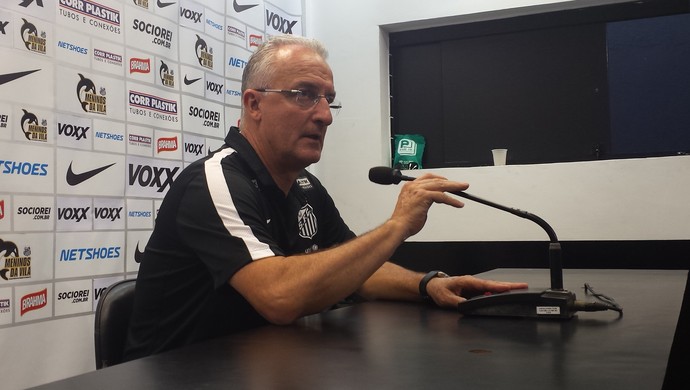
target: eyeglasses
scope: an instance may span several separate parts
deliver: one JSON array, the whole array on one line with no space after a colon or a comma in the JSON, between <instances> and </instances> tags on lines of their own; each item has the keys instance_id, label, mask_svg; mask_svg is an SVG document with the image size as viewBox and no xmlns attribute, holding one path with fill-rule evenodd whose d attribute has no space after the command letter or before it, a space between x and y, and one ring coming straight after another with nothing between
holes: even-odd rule
<instances>
[{"instance_id":1,"label":"eyeglasses","mask_svg":"<svg viewBox=\"0 0 690 390\"><path fill-rule=\"evenodd\" d=\"M288 90L276 89L260 88L262 89L254 89L259 92L274 92L292 95L295 97L295 101L297 105L303 108L308 109L312 108L317 105L322 98L326 100L330 108L333 115L337 115L342 106L340 102L335 100L335 97L331 95L321 95L305 90L298 90L294 89Z\"/></svg>"}]
</instances>

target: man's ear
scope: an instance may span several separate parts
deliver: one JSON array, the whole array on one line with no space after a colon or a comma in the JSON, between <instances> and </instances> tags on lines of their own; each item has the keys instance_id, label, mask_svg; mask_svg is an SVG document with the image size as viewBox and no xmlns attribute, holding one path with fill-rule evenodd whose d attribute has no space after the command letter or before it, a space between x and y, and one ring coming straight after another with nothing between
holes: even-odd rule
<instances>
[{"instance_id":1,"label":"man's ear","mask_svg":"<svg viewBox=\"0 0 690 390\"><path fill-rule=\"evenodd\" d=\"M260 119L261 115L260 102L261 97L261 93L257 91L250 89L246 89L242 96L242 103L243 111L251 118L256 120Z\"/></svg>"}]
</instances>

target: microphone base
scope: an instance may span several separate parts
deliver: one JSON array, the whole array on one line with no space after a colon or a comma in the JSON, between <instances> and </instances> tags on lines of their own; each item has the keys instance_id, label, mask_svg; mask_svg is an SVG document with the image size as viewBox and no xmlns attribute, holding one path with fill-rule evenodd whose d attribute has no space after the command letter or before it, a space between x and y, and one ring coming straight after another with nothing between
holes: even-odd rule
<instances>
[{"instance_id":1,"label":"microphone base","mask_svg":"<svg viewBox=\"0 0 690 390\"><path fill-rule=\"evenodd\" d=\"M508 292L474 297L458 304L458 310L461 314L471 316L523 317L545 319L571 319L576 311L573 309L575 301L575 294L565 290L554 290L550 289L542 290L524 289L522 290L512 290Z\"/></svg>"}]
</instances>

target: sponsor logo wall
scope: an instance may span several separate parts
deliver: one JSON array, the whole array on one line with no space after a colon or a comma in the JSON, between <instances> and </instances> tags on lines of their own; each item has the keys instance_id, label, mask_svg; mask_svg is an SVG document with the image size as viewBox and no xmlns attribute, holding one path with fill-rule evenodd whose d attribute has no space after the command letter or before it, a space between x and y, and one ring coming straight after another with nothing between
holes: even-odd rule
<instances>
[{"instance_id":1,"label":"sponsor logo wall","mask_svg":"<svg viewBox=\"0 0 690 390\"><path fill-rule=\"evenodd\" d=\"M238 124L240 113L240 78L250 55L268 36L280 34L303 35L302 0L7 0L0 4L0 204L0 328L93 313L99 298L111 283L136 276L141 256L154 226L157 210L170 185L187 165L221 146L229 127Z\"/></svg>"}]
</instances>

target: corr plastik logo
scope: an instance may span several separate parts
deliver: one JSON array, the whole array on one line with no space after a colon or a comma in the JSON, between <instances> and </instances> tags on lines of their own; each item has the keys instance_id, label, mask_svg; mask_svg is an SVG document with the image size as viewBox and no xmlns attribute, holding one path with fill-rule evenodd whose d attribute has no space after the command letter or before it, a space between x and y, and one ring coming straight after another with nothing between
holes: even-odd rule
<instances>
[{"instance_id":1,"label":"corr plastik logo","mask_svg":"<svg viewBox=\"0 0 690 390\"><path fill-rule=\"evenodd\" d=\"M415 156L417 153L417 144L414 140L408 139L401 139L398 145L398 154L401 155L408 155Z\"/></svg>"}]
</instances>

